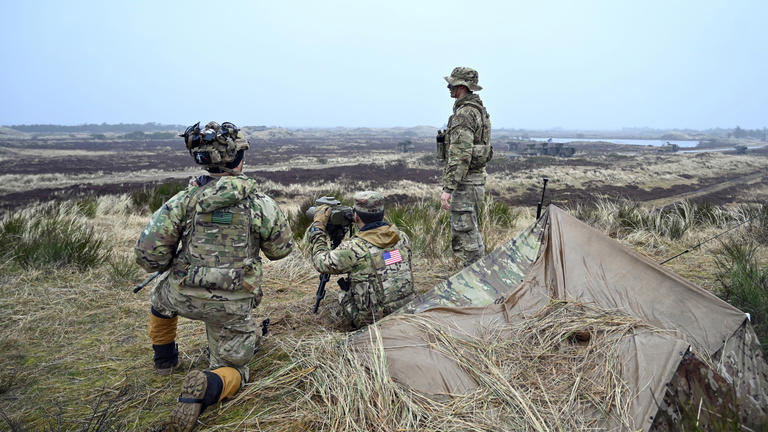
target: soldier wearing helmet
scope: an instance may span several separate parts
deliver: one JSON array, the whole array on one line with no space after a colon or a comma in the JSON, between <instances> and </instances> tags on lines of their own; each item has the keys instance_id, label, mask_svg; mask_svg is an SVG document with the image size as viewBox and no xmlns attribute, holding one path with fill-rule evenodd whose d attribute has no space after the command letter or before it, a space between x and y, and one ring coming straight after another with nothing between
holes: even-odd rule
<instances>
[{"instance_id":1,"label":"soldier wearing helmet","mask_svg":"<svg viewBox=\"0 0 768 432\"><path fill-rule=\"evenodd\" d=\"M476 70L466 67L456 67L445 79L452 98L456 99L453 108L453 114L448 121L447 130L438 132L438 157L445 162L443 173L441 201L443 209L450 211L450 220L452 239L452 248L454 255L462 265L467 266L484 255L484 245L478 225L479 208L484 198L486 177L486 165L494 153L490 141L491 123L487 112L479 96L473 93L482 89L478 84L478 74Z\"/></svg>"},{"instance_id":2,"label":"soldier wearing helmet","mask_svg":"<svg viewBox=\"0 0 768 432\"><path fill-rule=\"evenodd\" d=\"M381 193L373 191L362 191L354 195L353 220L359 230L354 236L341 242L337 248L331 250L327 226L332 209L325 204L315 209L314 220L306 234L312 262L316 270L325 274L348 274L340 283L339 301L345 322L351 327L358 328L376 321L400 308L415 297L411 261L411 247L408 237L394 225L384 221L384 198Z\"/></svg>"},{"instance_id":3,"label":"soldier wearing helmet","mask_svg":"<svg viewBox=\"0 0 768 432\"><path fill-rule=\"evenodd\" d=\"M184 190L175 195L153 214L135 246L136 262L146 270L164 272L150 294L151 306L148 329L153 348L155 370L162 375L171 374L179 363L179 352L175 341L178 315L205 322L209 352L209 371L192 370L184 379L178 405L172 412L168 430L189 431L193 429L199 415L205 408L235 394L249 378L248 365L261 338L259 325L253 320L252 311L261 301L261 254L272 260L284 258L292 251L292 234L285 215L272 199L258 190L256 181L242 174L245 152L249 146L243 134L234 124L209 122L202 130L197 122L181 135L193 160L208 171L208 175L198 177Z\"/></svg>"}]
</instances>

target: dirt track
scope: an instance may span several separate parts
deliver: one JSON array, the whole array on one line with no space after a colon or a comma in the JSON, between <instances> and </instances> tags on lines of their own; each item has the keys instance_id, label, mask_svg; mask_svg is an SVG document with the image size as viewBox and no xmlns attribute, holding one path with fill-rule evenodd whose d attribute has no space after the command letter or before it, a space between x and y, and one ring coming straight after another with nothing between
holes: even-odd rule
<instances>
[{"instance_id":1,"label":"dirt track","mask_svg":"<svg viewBox=\"0 0 768 432\"><path fill-rule=\"evenodd\" d=\"M768 183L768 176L765 172L760 172L732 179L727 179L699 189L688 192L679 193L670 197L648 200L643 201L652 206L660 207L684 200L695 201L700 200L706 197L708 202L719 199L723 201L728 201L724 198L730 198L747 189L754 185L764 184Z\"/></svg>"}]
</instances>

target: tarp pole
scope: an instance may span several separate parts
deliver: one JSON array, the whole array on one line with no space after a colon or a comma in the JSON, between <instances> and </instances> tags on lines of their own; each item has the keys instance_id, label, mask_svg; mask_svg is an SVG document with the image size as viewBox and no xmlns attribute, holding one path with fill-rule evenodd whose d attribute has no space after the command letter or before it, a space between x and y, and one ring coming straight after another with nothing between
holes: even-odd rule
<instances>
[{"instance_id":1,"label":"tarp pole","mask_svg":"<svg viewBox=\"0 0 768 432\"><path fill-rule=\"evenodd\" d=\"M543 179L543 185L541 197L540 201L538 202L537 209L536 217L537 221L539 219L541 215L542 205L543 205L546 188L547 183L549 179L545 176Z\"/></svg>"}]
</instances>

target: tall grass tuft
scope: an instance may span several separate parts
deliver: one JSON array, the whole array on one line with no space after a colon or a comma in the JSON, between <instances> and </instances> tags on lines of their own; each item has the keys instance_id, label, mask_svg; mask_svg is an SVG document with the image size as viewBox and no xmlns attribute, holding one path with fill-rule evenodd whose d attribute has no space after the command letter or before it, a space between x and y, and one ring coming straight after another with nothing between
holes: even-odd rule
<instances>
[{"instance_id":1,"label":"tall grass tuft","mask_svg":"<svg viewBox=\"0 0 768 432\"><path fill-rule=\"evenodd\" d=\"M0 256L3 262L13 261L25 268L63 267L70 266L82 269L99 265L106 260L110 253L104 238L96 233L94 229L84 221L77 204L73 205L65 203L58 206L45 209L31 209L7 215L0 223Z\"/></svg>"},{"instance_id":2,"label":"tall grass tuft","mask_svg":"<svg viewBox=\"0 0 768 432\"><path fill-rule=\"evenodd\" d=\"M133 254L134 253L120 254L113 251L110 255L106 262L110 270L109 275L112 282L116 285L123 285L132 281L136 278L139 273L140 268L136 263Z\"/></svg>"},{"instance_id":3,"label":"tall grass tuft","mask_svg":"<svg viewBox=\"0 0 768 432\"><path fill-rule=\"evenodd\" d=\"M96 216L98 207L98 202L97 198L93 197L88 197L75 201L74 206L78 213L90 219L94 218Z\"/></svg>"},{"instance_id":4,"label":"tall grass tuft","mask_svg":"<svg viewBox=\"0 0 768 432\"><path fill-rule=\"evenodd\" d=\"M394 224L409 237L414 254L430 259L438 259L450 255L450 234L449 213L441 209L439 201L421 201L409 204L397 205L387 210L385 219Z\"/></svg>"},{"instance_id":5,"label":"tall grass tuft","mask_svg":"<svg viewBox=\"0 0 768 432\"><path fill-rule=\"evenodd\" d=\"M768 206L760 204L762 205L742 205L739 209L742 214L744 220L749 220L747 231L751 238L763 245L768 244Z\"/></svg>"},{"instance_id":6,"label":"tall grass tuft","mask_svg":"<svg viewBox=\"0 0 768 432\"><path fill-rule=\"evenodd\" d=\"M409 237L414 254L427 259L442 259L451 255L450 213L442 209L439 200L422 200L413 203L397 204L386 209L384 220L394 224ZM510 237L519 218L519 214L508 205L488 196L480 207L479 226L488 253ZM289 216L294 238L301 239L312 221L306 214L307 209L315 204L315 200L321 196L333 196L340 200L344 205L353 206L353 201L342 192L336 190L320 195L312 196L301 203L299 210Z\"/></svg>"},{"instance_id":7,"label":"tall grass tuft","mask_svg":"<svg viewBox=\"0 0 768 432\"><path fill-rule=\"evenodd\" d=\"M480 208L479 221L479 227L482 234L486 252L491 252L510 237L512 231L515 227L520 216L519 211L514 210L507 204L503 202L494 200L491 196L487 196Z\"/></svg>"},{"instance_id":8,"label":"tall grass tuft","mask_svg":"<svg viewBox=\"0 0 768 432\"><path fill-rule=\"evenodd\" d=\"M158 209L169 199L186 188L186 184L173 182L161 184L153 187L146 187L140 190L134 191L130 194L132 205L138 211L145 211L154 212Z\"/></svg>"},{"instance_id":9,"label":"tall grass tuft","mask_svg":"<svg viewBox=\"0 0 768 432\"><path fill-rule=\"evenodd\" d=\"M768 266L760 266L757 257L759 246L752 239L734 239L723 243L720 252L714 260L719 271L717 277L721 287L719 294L721 298L738 308L750 314L752 318L752 325L760 340L763 351L768 355Z\"/></svg>"},{"instance_id":10,"label":"tall grass tuft","mask_svg":"<svg viewBox=\"0 0 768 432\"><path fill-rule=\"evenodd\" d=\"M571 209L571 213L581 220L606 232L611 236L621 238L642 232L648 233L675 241L680 239L692 229L707 228L723 229L730 225L743 222L746 214L762 211L763 206L755 207L746 210L742 208L731 208L723 206L714 206L708 203L700 204L684 201L660 208L645 207L638 203L630 200L599 200L591 204L577 204L575 208ZM766 225L766 234L768 234L768 225Z\"/></svg>"},{"instance_id":11,"label":"tall grass tuft","mask_svg":"<svg viewBox=\"0 0 768 432\"><path fill-rule=\"evenodd\" d=\"M306 215L309 208L316 205L316 200L321 197L328 196L333 197L339 201L340 201L342 205L353 207L353 202L351 198L347 197L346 192L339 190L333 190L319 193L313 195L301 202L298 210L289 214L288 216L293 235L296 240L301 239L311 224L313 219Z\"/></svg>"}]
</instances>

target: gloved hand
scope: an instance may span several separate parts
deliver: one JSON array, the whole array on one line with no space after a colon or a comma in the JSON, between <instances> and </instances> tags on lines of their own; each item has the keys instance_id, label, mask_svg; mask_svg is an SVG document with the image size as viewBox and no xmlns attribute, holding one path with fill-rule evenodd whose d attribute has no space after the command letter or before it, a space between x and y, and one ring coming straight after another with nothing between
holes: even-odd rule
<instances>
[{"instance_id":1,"label":"gloved hand","mask_svg":"<svg viewBox=\"0 0 768 432\"><path fill-rule=\"evenodd\" d=\"M331 214L331 207L327 205L320 205L315 209L314 218L312 225L321 229L325 231L329 219Z\"/></svg>"}]
</instances>

